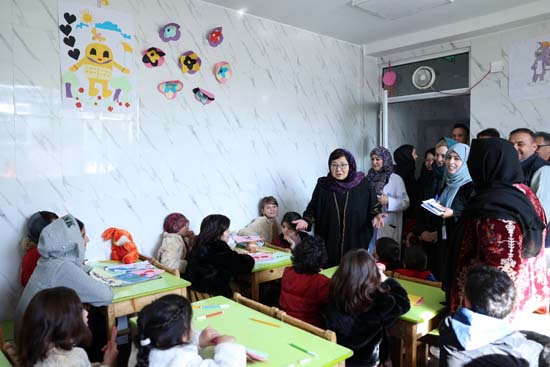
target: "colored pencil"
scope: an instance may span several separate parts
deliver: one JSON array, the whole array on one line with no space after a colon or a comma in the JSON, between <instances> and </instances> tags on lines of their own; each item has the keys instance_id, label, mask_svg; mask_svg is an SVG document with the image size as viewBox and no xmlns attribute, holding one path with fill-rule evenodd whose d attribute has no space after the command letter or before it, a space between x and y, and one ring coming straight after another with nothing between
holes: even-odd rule
<instances>
[{"instance_id":1,"label":"colored pencil","mask_svg":"<svg viewBox=\"0 0 550 367\"><path fill-rule=\"evenodd\" d=\"M280 325L273 323L269 322L254 318L250 318L250 320L267 325L274 327L280 328Z\"/></svg>"},{"instance_id":2,"label":"colored pencil","mask_svg":"<svg viewBox=\"0 0 550 367\"><path fill-rule=\"evenodd\" d=\"M193 305L192 308L195 309L205 309L222 308L228 308L231 306L228 304L220 304L218 305Z\"/></svg>"},{"instance_id":3,"label":"colored pencil","mask_svg":"<svg viewBox=\"0 0 550 367\"><path fill-rule=\"evenodd\" d=\"M293 343L289 343L289 345L303 352L315 357L318 357L318 354L314 352L308 350Z\"/></svg>"},{"instance_id":4,"label":"colored pencil","mask_svg":"<svg viewBox=\"0 0 550 367\"><path fill-rule=\"evenodd\" d=\"M203 320L207 318L218 316L223 314L225 312L221 311L219 311L214 313L213 313L197 317L196 319L199 320Z\"/></svg>"}]
</instances>

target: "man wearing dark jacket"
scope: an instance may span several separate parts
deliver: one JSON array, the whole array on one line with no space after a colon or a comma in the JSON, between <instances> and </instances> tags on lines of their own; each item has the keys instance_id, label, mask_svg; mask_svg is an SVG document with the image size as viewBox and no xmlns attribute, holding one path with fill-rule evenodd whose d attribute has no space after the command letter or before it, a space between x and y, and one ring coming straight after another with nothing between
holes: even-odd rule
<instances>
[{"instance_id":1,"label":"man wearing dark jacket","mask_svg":"<svg viewBox=\"0 0 550 367\"><path fill-rule=\"evenodd\" d=\"M444 319L439 327L441 347L440 358L440 367L493 367L497 366L516 367L532 367L539 366L539 360L543 347L540 343L527 339L522 333L511 329L508 323L504 318L512 311L516 296L514 284L507 274L494 267L479 266L471 269L467 277L465 288L465 307L458 308L455 314Z\"/></svg>"},{"instance_id":2,"label":"man wearing dark jacket","mask_svg":"<svg viewBox=\"0 0 550 367\"><path fill-rule=\"evenodd\" d=\"M538 148L535 138L535 133L529 129L525 128L519 128L512 131L509 136L509 141L511 142L518 153L525 179L525 184L531 187L531 180L535 172L540 168L547 165L549 163L541 158L536 152Z\"/></svg>"}]
</instances>

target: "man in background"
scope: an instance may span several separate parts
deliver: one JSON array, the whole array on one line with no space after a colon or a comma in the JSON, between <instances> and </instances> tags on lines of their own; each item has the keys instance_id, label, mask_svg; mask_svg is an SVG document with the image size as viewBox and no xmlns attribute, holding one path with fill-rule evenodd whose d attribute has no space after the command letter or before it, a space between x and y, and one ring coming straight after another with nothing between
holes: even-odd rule
<instances>
[{"instance_id":1,"label":"man in background","mask_svg":"<svg viewBox=\"0 0 550 367\"><path fill-rule=\"evenodd\" d=\"M537 145L537 154L543 159L548 162L550 162L550 133L542 132L537 132L535 135L535 141Z\"/></svg>"},{"instance_id":2,"label":"man in background","mask_svg":"<svg viewBox=\"0 0 550 367\"><path fill-rule=\"evenodd\" d=\"M469 127L464 124L460 123L456 123L453 127L451 134L452 139L456 140L457 142L462 143L469 145L469 136L470 134Z\"/></svg>"},{"instance_id":3,"label":"man in background","mask_svg":"<svg viewBox=\"0 0 550 367\"><path fill-rule=\"evenodd\" d=\"M518 153L519 158L524 173L525 179L524 183L529 186L531 186L531 180L535 172L540 168L547 165L549 163L536 154L537 146L535 139L535 135L532 130L525 128L519 128L512 131L509 136L509 141L511 142Z\"/></svg>"}]
</instances>

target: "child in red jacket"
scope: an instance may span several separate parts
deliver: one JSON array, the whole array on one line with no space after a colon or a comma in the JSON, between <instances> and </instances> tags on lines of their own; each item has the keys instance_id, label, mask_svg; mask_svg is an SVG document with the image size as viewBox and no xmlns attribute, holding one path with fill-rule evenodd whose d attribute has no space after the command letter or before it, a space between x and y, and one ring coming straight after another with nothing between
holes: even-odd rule
<instances>
[{"instance_id":1,"label":"child in red jacket","mask_svg":"<svg viewBox=\"0 0 550 367\"><path fill-rule=\"evenodd\" d=\"M322 328L324 328L324 323L321 315L321 311L328 302L329 288L330 279L323 275L319 274L322 266L327 260L326 248L323 239L318 236L309 236L300 243L296 245L292 251L292 258L293 266L285 269L282 277L281 292L279 301L281 309L288 314L301 320Z\"/></svg>"}]
</instances>

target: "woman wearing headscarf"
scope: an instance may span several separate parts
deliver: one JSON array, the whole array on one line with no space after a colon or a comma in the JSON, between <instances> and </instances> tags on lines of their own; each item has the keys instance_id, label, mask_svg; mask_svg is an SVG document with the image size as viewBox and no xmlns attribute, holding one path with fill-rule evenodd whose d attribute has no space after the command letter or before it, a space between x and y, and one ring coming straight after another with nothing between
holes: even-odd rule
<instances>
[{"instance_id":1,"label":"woman wearing headscarf","mask_svg":"<svg viewBox=\"0 0 550 367\"><path fill-rule=\"evenodd\" d=\"M330 155L328 161L329 174L319 178L309 203L303 214L303 219L299 219L293 222L298 230L310 230L312 226L315 233L324 239L328 257L327 266L334 266L339 264L341 257L351 248L367 248L373 232L373 226L380 227L384 225L384 219L375 211L376 197L375 192L370 189L368 182L364 178L364 173L357 171L355 159L351 153L343 149L336 149Z\"/></svg>"},{"instance_id":2,"label":"woman wearing headscarf","mask_svg":"<svg viewBox=\"0 0 550 367\"><path fill-rule=\"evenodd\" d=\"M548 275L544 257L543 241L546 233L544 212L536 196L530 188L523 184L524 177L517 153L512 144L502 138L478 139L473 141L468 164L476 190L475 195L464 210L464 221L453 239L453 252L449 258L457 262L450 264L452 275L450 301L451 311L462 305L464 294L464 286L467 272L472 266L480 264L496 267L507 273L514 282L517 290L517 299L513 313L522 312L530 313L541 306L548 306L549 298Z\"/></svg>"},{"instance_id":3,"label":"woman wearing headscarf","mask_svg":"<svg viewBox=\"0 0 550 367\"><path fill-rule=\"evenodd\" d=\"M401 244L403 220L403 212L408 208L410 203L404 183L401 177L394 173L394 168L391 153L389 150L383 147L376 147L370 152L371 162L371 168L368 172L367 177L370 187L376 194L378 203L384 216L385 227L376 230L376 238L373 238L372 244L374 248L374 241L379 238L384 237L389 237L394 239L397 243Z\"/></svg>"},{"instance_id":4,"label":"woman wearing headscarf","mask_svg":"<svg viewBox=\"0 0 550 367\"><path fill-rule=\"evenodd\" d=\"M415 219L415 208L419 202L416 193L416 176L415 178L416 169L415 162L418 157L416 150L413 145L406 144L401 146L395 150L393 155L395 160L394 173L400 176L403 180L410 203L409 207L403 212L403 235L405 236L414 229Z\"/></svg>"},{"instance_id":5,"label":"woman wearing headscarf","mask_svg":"<svg viewBox=\"0 0 550 367\"><path fill-rule=\"evenodd\" d=\"M456 227L456 223L461 219L465 205L469 201L473 194L474 188L469 172L468 166L466 163L469 156L470 148L467 144L457 143L449 146L445 158L445 163L444 186L440 196L440 203L445 209L437 226L437 232L431 233L431 238L436 241L435 253L436 263L432 265L432 271L437 279L444 279L449 270L446 265L448 261L448 240L454 232Z\"/></svg>"}]
</instances>

